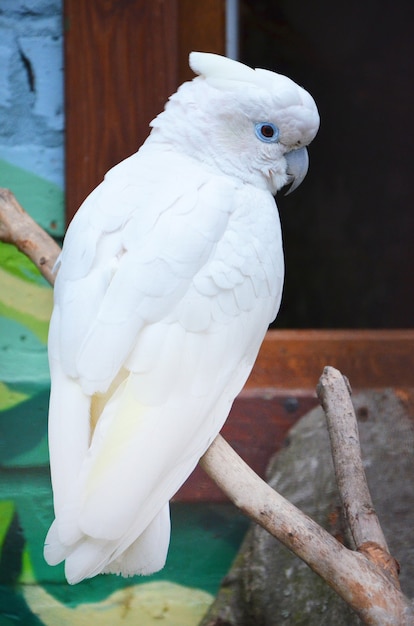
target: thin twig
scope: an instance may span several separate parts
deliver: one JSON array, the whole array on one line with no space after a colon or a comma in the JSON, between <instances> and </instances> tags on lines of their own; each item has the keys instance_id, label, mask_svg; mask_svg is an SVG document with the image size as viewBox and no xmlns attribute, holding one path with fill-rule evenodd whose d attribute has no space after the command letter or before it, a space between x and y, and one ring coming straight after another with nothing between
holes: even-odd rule
<instances>
[{"instance_id":1,"label":"thin twig","mask_svg":"<svg viewBox=\"0 0 414 626\"><path fill-rule=\"evenodd\" d=\"M358 427L354 409L351 399L349 383L337 368L325 367L317 388L317 394L325 412L330 439L337 484L346 518L357 549L364 553L392 576L395 584L399 585L398 576L399 571L398 564L389 553L388 547L372 502L362 461Z\"/></svg>"},{"instance_id":2,"label":"thin twig","mask_svg":"<svg viewBox=\"0 0 414 626\"><path fill-rule=\"evenodd\" d=\"M4 188L0 188L0 240L6 243L13 244L23 253L30 258L38 268L49 283L53 285L55 277L52 270L56 260L60 252L60 248L55 242L29 215L20 205L12 192Z\"/></svg>"}]
</instances>

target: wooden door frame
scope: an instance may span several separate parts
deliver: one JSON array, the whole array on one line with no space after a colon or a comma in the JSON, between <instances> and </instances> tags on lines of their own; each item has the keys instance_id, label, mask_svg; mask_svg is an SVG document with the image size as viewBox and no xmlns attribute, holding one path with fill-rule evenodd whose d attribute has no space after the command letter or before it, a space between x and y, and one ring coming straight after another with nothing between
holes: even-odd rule
<instances>
[{"instance_id":1,"label":"wooden door frame","mask_svg":"<svg viewBox=\"0 0 414 626\"><path fill-rule=\"evenodd\" d=\"M194 49L222 53L225 49L225 0L153 0L95 0L88 2L65 0L66 156L67 215L69 221L87 194L101 181L109 168L136 150L148 134L148 125L180 83L191 78L187 54ZM328 364L337 367L349 377L354 388L413 387L414 355L414 331L332 331L269 331L245 390L236 401L231 415L224 429L225 436L259 473L263 473L268 457L279 446L291 425L317 403L314 389L324 366ZM177 495L180 500L221 499L220 491L198 469Z\"/></svg>"}]
</instances>

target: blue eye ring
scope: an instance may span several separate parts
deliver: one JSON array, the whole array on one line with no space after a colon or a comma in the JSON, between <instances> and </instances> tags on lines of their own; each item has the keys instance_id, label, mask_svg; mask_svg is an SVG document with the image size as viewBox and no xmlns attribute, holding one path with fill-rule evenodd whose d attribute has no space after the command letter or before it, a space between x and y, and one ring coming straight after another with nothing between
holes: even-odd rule
<instances>
[{"instance_id":1,"label":"blue eye ring","mask_svg":"<svg viewBox=\"0 0 414 626\"><path fill-rule=\"evenodd\" d=\"M277 126L271 122L260 122L255 124L255 133L258 139L266 143L273 143L278 141L280 132Z\"/></svg>"}]
</instances>

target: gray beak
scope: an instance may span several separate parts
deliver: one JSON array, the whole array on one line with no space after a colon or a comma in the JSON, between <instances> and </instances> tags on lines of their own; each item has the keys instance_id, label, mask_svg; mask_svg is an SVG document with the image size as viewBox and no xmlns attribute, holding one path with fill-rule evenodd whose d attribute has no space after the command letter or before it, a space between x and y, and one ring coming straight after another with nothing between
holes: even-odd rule
<instances>
[{"instance_id":1,"label":"gray beak","mask_svg":"<svg viewBox=\"0 0 414 626\"><path fill-rule=\"evenodd\" d=\"M299 187L306 175L308 170L309 160L308 153L306 147L293 150L284 155L287 162L287 173L289 177L287 184L291 185L285 195L289 194Z\"/></svg>"}]
</instances>

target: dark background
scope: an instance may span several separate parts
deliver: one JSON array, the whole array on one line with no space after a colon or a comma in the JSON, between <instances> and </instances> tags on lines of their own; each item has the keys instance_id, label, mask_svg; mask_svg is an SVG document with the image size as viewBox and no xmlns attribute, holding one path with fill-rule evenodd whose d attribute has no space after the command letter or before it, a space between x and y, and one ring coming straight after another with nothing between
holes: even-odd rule
<instances>
[{"instance_id":1,"label":"dark background","mask_svg":"<svg viewBox=\"0 0 414 626\"><path fill-rule=\"evenodd\" d=\"M414 100L412 78L414 55L414 6L410 1L382 2L353 0L331 3L326 1L288 0L269 1L241 0L240 60L256 67L264 67L286 74L309 90L317 102L321 118L321 129L309 150L310 166L308 175L300 188L287 198L279 194L277 200L281 215L285 243L286 277L284 296L276 327L283 328L400 328L413 326L414 308L412 277L414 266L413 234L414 230L412 156Z\"/></svg>"}]
</instances>

